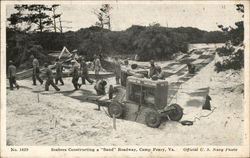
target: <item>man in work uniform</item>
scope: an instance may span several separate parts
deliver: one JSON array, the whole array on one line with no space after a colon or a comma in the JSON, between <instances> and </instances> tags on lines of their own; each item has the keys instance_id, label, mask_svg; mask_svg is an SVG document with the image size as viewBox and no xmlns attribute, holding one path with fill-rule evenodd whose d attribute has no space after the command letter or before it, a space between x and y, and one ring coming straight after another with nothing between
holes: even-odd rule
<instances>
[{"instance_id":1,"label":"man in work uniform","mask_svg":"<svg viewBox=\"0 0 250 158\"><path fill-rule=\"evenodd\" d=\"M14 84L16 88L19 89L19 86L16 81L16 66L14 66L14 64L12 60L10 60L9 63L10 64L8 68L8 73L7 78L8 76L10 86L10 90L13 90L13 86Z\"/></svg>"},{"instance_id":2,"label":"man in work uniform","mask_svg":"<svg viewBox=\"0 0 250 158\"><path fill-rule=\"evenodd\" d=\"M93 84L94 81L89 78L88 70L88 66L86 62L84 57L80 57L79 59L80 65L81 76L82 80L82 84L86 84L85 80L86 80L91 84Z\"/></svg>"},{"instance_id":3,"label":"man in work uniform","mask_svg":"<svg viewBox=\"0 0 250 158\"><path fill-rule=\"evenodd\" d=\"M101 63L99 58L96 54L95 56L94 63L94 69L96 81L100 80L99 79L99 73L101 69Z\"/></svg>"},{"instance_id":4,"label":"man in work uniform","mask_svg":"<svg viewBox=\"0 0 250 158\"><path fill-rule=\"evenodd\" d=\"M119 81L121 77L121 64L118 59L118 57L115 57L114 66L115 66L114 69L115 74L116 84L120 84Z\"/></svg>"},{"instance_id":5,"label":"man in work uniform","mask_svg":"<svg viewBox=\"0 0 250 158\"><path fill-rule=\"evenodd\" d=\"M48 68L48 64L46 63L44 64L45 68L45 76L47 80L46 79L45 87L45 91L49 91L49 86L52 85L55 89L56 91L60 91L60 89L54 84L53 79L53 74L50 68Z\"/></svg>"},{"instance_id":6,"label":"man in work uniform","mask_svg":"<svg viewBox=\"0 0 250 158\"><path fill-rule=\"evenodd\" d=\"M161 71L161 67L159 66L155 66L154 62L152 59L150 62L149 77L150 78L155 79L153 80L157 79L155 80L160 79L165 79L164 73L165 72Z\"/></svg>"},{"instance_id":7,"label":"man in work uniform","mask_svg":"<svg viewBox=\"0 0 250 158\"><path fill-rule=\"evenodd\" d=\"M32 55L31 54L31 58L33 61L32 60L33 72L32 77L33 81L33 85L36 85L36 79L38 79L42 86L43 83L43 80L41 79L39 75L40 73L39 62L37 58L36 58Z\"/></svg>"},{"instance_id":8,"label":"man in work uniform","mask_svg":"<svg viewBox=\"0 0 250 158\"><path fill-rule=\"evenodd\" d=\"M62 74L63 68L62 64L57 57L56 62L56 66L55 64L56 70L56 74L55 83L57 86L58 82L59 81L60 81L62 86L63 84L64 86L64 83L62 79Z\"/></svg>"},{"instance_id":9,"label":"man in work uniform","mask_svg":"<svg viewBox=\"0 0 250 158\"><path fill-rule=\"evenodd\" d=\"M78 83L79 77L79 66L78 66L76 61L74 60L71 61L72 65L72 71L70 72L72 75L72 82L76 91L77 90L81 87L81 84Z\"/></svg>"},{"instance_id":10,"label":"man in work uniform","mask_svg":"<svg viewBox=\"0 0 250 158\"><path fill-rule=\"evenodd\" d=\"M155 65L153 60L151 60L150 63L149 76L151 78L154 76L158 76L159 74L159 73L156 66Z\"/></svg>"},{"instance_id":11,"label":"man in work uniform","mask_svg":"<svg viewBox=\"0 0 250 158\"><path fill-rule=\"evenodd\" d=\"M97 81L97 82L94 87L95 91L96 89L97 95L105 95L106 94L105 89L106 84L107 86L107 82L104 80L101 80Z\"/></svg>"},{"instance_id":12,"label":"man in work uniform","mask_svg":"<svg viewBox=\"0 0 250 158\"><path fill-rule=\"evenodd\" d=\"M190 74L194 74L195 72L195 66L193 64L189 63L187 65L188 69L188 71Z\"/></svg>"}]
</instances>

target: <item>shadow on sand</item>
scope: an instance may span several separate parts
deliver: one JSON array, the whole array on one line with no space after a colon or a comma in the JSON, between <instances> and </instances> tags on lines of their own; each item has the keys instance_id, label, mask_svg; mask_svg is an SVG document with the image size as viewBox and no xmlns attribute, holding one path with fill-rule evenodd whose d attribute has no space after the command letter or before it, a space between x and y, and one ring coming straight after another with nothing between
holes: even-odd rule
<instances>
[{"instance_id":1,"label":"shadow on sand","mask_svg":"<svg viewBox=\"0 0 250 158\"><path fill-rule=\"evenodd\" d=\"M201 88L199 89L195 92L189 93L190 96L194 97L205 98L203 99L193 99L189 100L186 104L188 106L199 107L203 106L203 105L205 101L205 99L209 92L209 87L205 87L207 88Z\"/></svg>"}]
</instances>

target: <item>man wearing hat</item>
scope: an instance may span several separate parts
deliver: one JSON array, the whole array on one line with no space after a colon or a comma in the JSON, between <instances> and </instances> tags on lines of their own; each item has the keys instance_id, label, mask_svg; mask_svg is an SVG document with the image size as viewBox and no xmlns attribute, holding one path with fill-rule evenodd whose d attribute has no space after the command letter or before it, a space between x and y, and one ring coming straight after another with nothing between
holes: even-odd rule
<instances>
[{"instance_id":1,"label":"man wearing hat","mask_svg":"<svg viewBox=\"0 0 250 158\"><path fill-rule=\"evenodd\" d=\"M77 60L73 60L71 61L72 65L72 71L69 73L72 74L72 82L76 91L77 90L81 87L81 84L78 83L79 77L79 68L76 61Z\"/></svg>"},{"instance_id":2,"label":"man wearing hat","mask_svg":"<svg viewBox=\"0 0 250 158\"><path fill-rule=\"evenodd\" d=\"M16 88L19 89L19 86L16 81L16 66L14 66L14 64L12 60L9 61L8 71L7 78L8 76L10 86L10 90L13 90L13 86L14 84Z\"/></svg>"},{"instance_id":3,"label":"man wearing hat","mask_svg":"<svg viewBox=\"0 0 250 158\"><path fill-rule=\"evenodd\" d=\"M82 84L86 84L85 80L86 80L91 84L93 84L94 81L89 78L88 69L88 67L84 57L80 57L79 59L80 67L82 82Z\"/></svg>"},{"instance_id":4,"label":"man wearing hat","mask_svg":"<svg viewBox=\"0 0 250 158\"><path fill-rule=\"evenodd\" d=\"M64 85L64 83L62 79L62 74L63 68L62 64L59 60L57 57L55 66L56 70L56 74L55 83L57 86L59 80L61 83L61 85Z\"/></svg>"},{"instance_id":5,"label":"man wearing hat","mask_svg":"<svg viewBox=\"0 0 250 158\"><path fill-rule=\"evenodd\" d=\"M32 55L31 54L31 58L33 61L32 60L33 72L32 77L33 81L33 85L36 85L36 79L38 79L38 80L42 86L43 83L43 80L41 79L39 75L40 73L39 62L37 58L36 58Z\"/></svg>"},{"instance_id":6,"label":"man wearing hat","mask_svg":"<svg viewBox=\"0 0 250 158\"><path fill-rule=\"evenodd\" d=\"M49 68L47 63L44 64L45 68L45 76L47 80L46 79L45 87L45 91L49 91L49 86L52 85L55 89L56 91L60 91L60 89L54 84L53 79L53 74L50 68Z\"/></svg>"}]
</instances>

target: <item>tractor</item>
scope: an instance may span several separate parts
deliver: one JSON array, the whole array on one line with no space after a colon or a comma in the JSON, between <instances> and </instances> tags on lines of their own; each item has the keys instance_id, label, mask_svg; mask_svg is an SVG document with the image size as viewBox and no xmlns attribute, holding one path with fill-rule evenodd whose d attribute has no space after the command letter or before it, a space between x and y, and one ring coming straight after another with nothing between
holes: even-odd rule
<instances>
[{"instance_id":1,"label":"tractor","mask_svg":"<svg viewBox=\"0 0 250 158\"><path fill-rule=\"evenodd\" d=\"M145 124L150 127L155 128L159 127L161 123L165 120L179 121L183 115L183 110L179 104L173 104L169 105L168 101L169 93L169 88L168 81L162 80L153 80L146 78L140 78L133 76L128 76L126 82L126 88L122 87L117 87L119 90L116 95L116 97L109 102L108 107L108 112L110 116L122 119L134 121Z\"/></svg>"}]
</instances>

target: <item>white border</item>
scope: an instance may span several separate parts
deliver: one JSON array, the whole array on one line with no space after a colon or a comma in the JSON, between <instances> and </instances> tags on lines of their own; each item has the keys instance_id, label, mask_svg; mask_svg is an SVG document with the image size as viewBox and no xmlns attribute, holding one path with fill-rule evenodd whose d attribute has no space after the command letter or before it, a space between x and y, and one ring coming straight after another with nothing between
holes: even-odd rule
<instances>
[{"instance_id":1,"label":"white border","mask_svg":"<svg viewBox=\"0 0 250 158\"><path fill-rule=\"evenodd\" d=\"M15 152L10 152L10 147L6 145L6 103L6 67L5 69L6 61L6 30L5 32L6 24L6 4L20 4L24 3L29 4L44 4L42 3L51 4L93 4L97 4L108 2L106 1L55 1L57 2L45 1L1 1L1 156L4 157L74 157L78 156L91 157L138 157L139 155L142 157L174 157L172 156L185 157L249 157L249 91L249 46L250 42L249 33L249 1L242 1L238 0L236 1L110 1L107 3L113 4L155 4L221 4L235 4L240 3L244 4L245 8L244 18L245 38L244 45L245 43L245 63L244 80L245 85L244 106L244 142L242 146L228 146L231 148L236 148L239 150L236 152L222 152L224 153L216 152L183 152L183 148L185 148L185 146L167 146L166 148L171 147L175 149L175 152L157 153L146 153L142 152L138 153L126 152L100 152L96 153L86 152L51 152L51 146L24 146L29 148L29 152L25 153ZM213 148L213 146L194 146L193 148L199 147L208 148ZM227 148L227 146L214 146L218 148ZM74 148L87 148L82 146L74 146ZM93 146L89 148L101 148L101 146ZM139 149L139 146L128 146ZM59 146L62 148L68 148L70 147L64 146ZM187 147L192 148L192 146L186 146ZM17 147L21 149L21 146Z\"/></svg>"}]
</instances>

